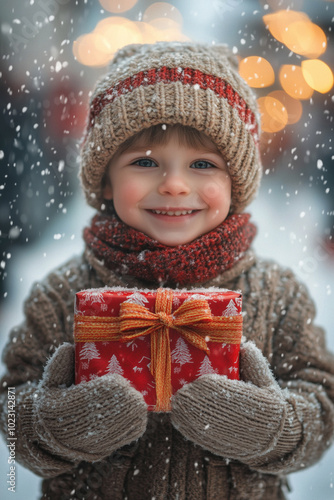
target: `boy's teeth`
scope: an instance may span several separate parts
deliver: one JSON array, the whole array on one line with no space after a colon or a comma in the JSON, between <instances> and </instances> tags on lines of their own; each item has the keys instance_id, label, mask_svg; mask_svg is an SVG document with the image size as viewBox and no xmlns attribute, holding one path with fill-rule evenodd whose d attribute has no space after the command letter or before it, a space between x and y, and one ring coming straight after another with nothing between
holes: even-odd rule
<instances>
[{"instance_id":1,"label":"boy's teeth","mask_svg":"<svg viewBox=\"0 0 334 500\"><path fill-rule=\"evenodd\" d=\"M159 214L173 216L177 216L190 214L194 211L192 210L172 211L166 211L156 210L152 210L154 213Z\"/></svg>"}]
</instances>

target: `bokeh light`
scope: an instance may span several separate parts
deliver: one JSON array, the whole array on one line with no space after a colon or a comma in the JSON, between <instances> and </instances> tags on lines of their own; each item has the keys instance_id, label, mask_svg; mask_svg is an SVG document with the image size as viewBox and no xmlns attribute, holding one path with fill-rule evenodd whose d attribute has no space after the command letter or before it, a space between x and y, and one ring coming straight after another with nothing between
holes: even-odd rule
<instances>
[{"instance_id":1,"label":"bokeh light","mask_svg":"<svg viewBox=\"0 0 334 500\"><path fill-rule=\"evenodd\" d=\"M142 21L134 21L134 23L139 30L141 34L143 43L151 44L156 42L159 38L159 33L156 28L155 29L152 25Z\"/></svg>"},{"instance_id":2,"label":"bokeh light","mask_svg":"<svg viewBox=\"0 0 334 500\"><path fill-rule=\"evenodd\" d=\"M243 79L247 82L249 86L256 88L261 88L269 86L273 84L275 80L275 76L274 71L270 63L265 59L261 57L257 56L251 56L244 59L240 61L239 66L239 73Z\"/></svg>"},{"instance_id":3,"label":"bokeh light","mask_svg":"<svg viewBox=\"0 0 334 500\"><path fill-rule=\"evenodd\" d=\"M149 23L155 19L164 18L169 19L173 21L181 28L183 21L182 15L180 11L174 6L166 2L155 2L150 6L146 9L143 15L143 21Z\"/></svg>"},{"instance_id":4,"label":"bokeh light","mask_svg":"<svg viewBox=\"0 0 334 500\"><path fill-rule=\"evenodd\" d=\"M73 52L76 59L82 64L88 66L104 66L108 63L109 59L108 50L108 44L104 37L97 33L89 33L81 36L73 43ZM104 50L100 50L103 46Z\"/></svg>"},{"instance_id":5,"label":"bokeh light","mask_svg":"<svg viewBox=\"0 0 334 500\"><path fill-rule=\"evenodd\" d=\"M310 98L313 94L313 90L308 84L305 80L302 70L300 66L292 65L282 65L280 69L279 75L279 79L282 87L287 94L292 97L296 99L306 100Z\"/></svg>"},{"instance_id":6,"label":"bokeh light","mask_svg":"<svg viewBox=\"0 0 334 500\"><path fill-rule=\"evenodd\" d=\"M156 2L147 8L143 15L143 21L132 21L124 17L114 16L106 18L99 22L93 32L78 38L73 45L73 52L77 60L82 64L89 66L106 66L117 51L126 45L133 44L154 43L158 41L190 41L189 37L182 33L182 16L178 9L166 2ZM136 2L130 0L125 2L101 0L101 3L105 8L114 12L119 12L127 10L133 6Z\"/></svg>"},{"instance_id":7,"label":"bokeh light","mask_svg":"<svg viewBox=\"0 0 334 500\"><path fill-rule=\"evenodd\" d=\"M137 0L99 0L103 8L108 11L114 13L122 13L134 7L134 6L137 2Z\"/></svg>"},{"instance_id":8,"label":"bokeh light","mask_svg":"<svg viewBox=\"0 0 334 500\"><path fill-rule=\"evenodd\" d=\"M288 30L290 25L294 23L301 22L310 22L309 17L305 13L297 11L289 10L281 10L276 12L269 14L263 16L263 20L266 26L269 30L273 37L282 43L285 43L284 38Z\"/></svg>"},{"instance_id":9,"label":"bokeh light","mask_svg":"<svg viewBox=\"0 0 334 500\"><path fill-rule=\"evenodd\" d=\"M288 121L288 113L285 107L279 100L274 98L270 96L262 97L257 100L261 116L261 127L262 131L269 133L273 133L277 132L281 130L287 125Z\"/></svg>"},{"instance_id":10,"label":"bokeh light","mask_svg":"<svg viewBox=\"0 0 334 500\"><path fill-rule=\"evenodd\" d=\"M288 120L287 124L292 124L297 123L300 119L302 115L303 109L302 103L298 100L293 98L286 93L282 90L275 90L277 91L269 92L268 96L276 99L281 102L286 109L288 114Z\"/></svg>"},{"instance_id":11,"label":"bokeh light","mask_svg":"<svg viewBox=\"0 0 334 500\"><path fill-rule=\"evenodd\" d=\"M316 58L325 52L327 45L327 40L324 31L317 25L308 21L299 21L290 24L287 30L282 34L283 42L291 51L309 58Z\"/></svg>"},{"instance_id":12,"label":"bokeh light","mask_svg":"<svg viewBox=\"0 0 334 500\"><path fill-rule=\"evenodd\" d=\"M114 53L125 45L144 42L143 41L142 33L136 24L128 19L123 17L110 17L105 19L104 19L98 23L94 31L95 33L99 33L106 40L106 44L109 48L108 52L110 59Z\"/></svg>"},{"instance_id":13,"label":"bokeh light","mask_svg":"<svg viewBox=\"0 0 334 500\"><path fill-rule=\"evenodd\" d=\"M308 85L313 89L321 93L329 92L333 85L333 75L332 71L328 65L322 61L315 59L308 60L302 61L301 66L303 75Z\"/></svg>"}]
</instances>

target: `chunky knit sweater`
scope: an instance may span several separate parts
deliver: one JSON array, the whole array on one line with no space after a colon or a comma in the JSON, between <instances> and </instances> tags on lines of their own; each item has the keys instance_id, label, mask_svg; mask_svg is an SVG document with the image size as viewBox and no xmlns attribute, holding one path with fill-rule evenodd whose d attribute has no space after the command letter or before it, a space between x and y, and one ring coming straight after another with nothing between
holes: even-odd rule
<instances>
[{"instance_id":1,"label":"chunky knit sweater","mask_svg":"<svg viewBox=\"0 0 334 500\"><path fill-rule=\"evenodd\" d=\"M25 305L26 321L19 327L14 329L3 356L8 370L1 383L2 405L7 406L7 386L16 386L17 458L25 466L44 478L42 485L42 499L129 500L205 500L278 500L284 498L283 492L286 474L314 464L330 444L334 433L334 358L326 350L323 331L313 324L315 308L306 290L289 270L281 269L277 264L258 260L250 250L230 269L201 286L216 286L243 291L244 337L254 342L268 360L277 382L286 393L289 404L289 412L281 427L279 439L274 440L265 455L254 456L247 461L225 458L218 437L213 447L196 444L172 424L171 414L149 414L147 422L142 421L142 436L129 444L119 447L122 442L115 429L115 445L103 459L96 461L93 438L90 456L72 449L70 434L65 447L59 444L59 436L70 428L69 415L64 415L64 422L58 421L44 409L44 421L40 422L40 414L36 410L36 399L42 401L49 389L45 381L45 365L58 346L65 342L73 343L73 306L75 293L81 289L115 285L144 287L148 284L128 276L118 276L90 253L71 260L34 287ZM76 425L85 425L86 412L72 408ZM204 408L208 416L217 419L225 408ZM6 412L3 411L3 431L6 436L7 427ZM122 386L119 397L129 389ZM122 421L116 418L115 423L121 427ZM264 410L263 421L269 417ZM259 435L259 442L267 436ZM99 420L98 410L94 418ZM44 375L44 384L39 382Z\"/></svg>"}]
</instances>

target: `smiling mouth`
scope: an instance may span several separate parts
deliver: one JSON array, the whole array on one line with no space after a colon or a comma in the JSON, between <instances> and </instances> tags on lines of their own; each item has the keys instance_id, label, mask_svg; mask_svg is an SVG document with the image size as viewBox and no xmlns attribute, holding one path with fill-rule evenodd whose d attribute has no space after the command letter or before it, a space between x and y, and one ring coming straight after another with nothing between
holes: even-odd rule
<instances>
[{"instance_id":1,"label":"smiling mouth","mask_svg":"<svg viewBox=\"0 0 334 500\"><path fill-rule=\"evenodd\" d=\"M154 214L160 215L175 216L180 216L189 215L194 213L198 211L199 210L170 210L166 211L162 210L155 210L151 209L153 210L148 210Z\"/></svg>"}]
</instances>

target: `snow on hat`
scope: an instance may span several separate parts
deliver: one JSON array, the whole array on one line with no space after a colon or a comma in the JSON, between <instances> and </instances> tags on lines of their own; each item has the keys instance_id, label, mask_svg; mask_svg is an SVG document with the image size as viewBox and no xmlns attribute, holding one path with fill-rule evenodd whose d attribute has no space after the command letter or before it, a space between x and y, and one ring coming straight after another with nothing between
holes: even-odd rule
<instances>
[{"instance_id":1,"label":"snow on hat","mask_svg":"<svg viewBox=\"0 0 334 500\"><path fill-rule=\"evenodd\" d=\"M107 73L96 86L91 99L89 120L81 151L81 181L89 204L100 210L103 203L102 182L108 163L120 145L127 139L145 128L160 124L172 125L179 124L192 127L206 134L216 145L227 163L232 182L232 212L241 213L255 196L259 187L262 171L258 146L259 140L259 117L255 96L247 84L239 75L237 60L225 45L209 45L185 42L158 42L154 44L140 44L128 45L116 53Z\"/></svg>"}]
</instances>

